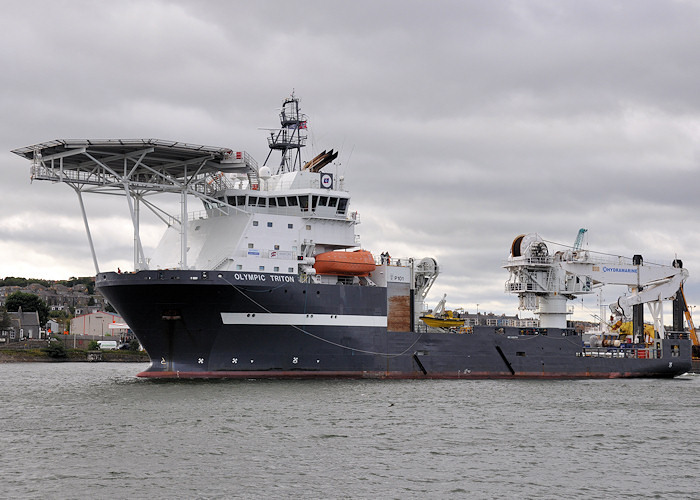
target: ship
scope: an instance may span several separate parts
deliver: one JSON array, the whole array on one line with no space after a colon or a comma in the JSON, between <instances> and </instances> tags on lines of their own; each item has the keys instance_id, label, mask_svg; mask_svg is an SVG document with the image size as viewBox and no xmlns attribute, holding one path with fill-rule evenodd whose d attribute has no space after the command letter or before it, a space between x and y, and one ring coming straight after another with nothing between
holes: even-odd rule
<instances>
[{"instance_id":1,"label":"ship","mask_svg":"<svg viewBox=\"0 0 700 500\"><path fill-rule=\"evenodd\" d=\"M504 291L518 296L520 309L533 311L540 318L535 326L504 324L461 326L427 321L426 297L441 271L436 259L429 257L390 258L388 253L378 256L362 246L357 231L361 216L350 207L350 195L336 167L337 151L322 151L306 162L301 155L308 138L308 118L301 110L300 99L293 94L284 99L279 115L280 126L269 130L267 158L261 167L246 151L154 139L53 140L12 151L31 162L30 178L69 185L78 197L96 274L96 287L125 320L151 359L149 367L137 375L154 379L233 378L532 379L648 377L675 377L690 370L692 340L682 324L682 304L674 308L674 328L664 328L661 301L677 300L688 273L677 260L667 266L644 263L640 256L604 261L581 247L553 253L537 234L518 235L512 243L504 268L510 275ZM86 194L124 195L134 230L133 271L100 270L83 198ZM585 337L569 325L567 302L608 283L627 284L629 292L614 305L614 313L633 322L633 333L616 342ZM167 227L153 254L147 257L141 239L141 211L150 210ZM656 311L654 339L643 335L645 305ZM156 203L157 194L170 200L165 209ZM202 204L193 212L188 208L193 199Z\"/></svg>"}]
</instances>

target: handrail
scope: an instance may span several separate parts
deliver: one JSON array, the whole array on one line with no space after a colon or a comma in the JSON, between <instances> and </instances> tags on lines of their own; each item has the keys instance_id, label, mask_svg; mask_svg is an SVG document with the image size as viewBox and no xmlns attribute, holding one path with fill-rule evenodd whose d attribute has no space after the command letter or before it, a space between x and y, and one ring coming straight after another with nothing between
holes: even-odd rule
<instances>
[{"instance_id":1,"label":"handrail","mask_svg":"<svg viewBox=\"0 0 700 500\"><path fill-rule=\"evenodd\" d=\"M306 220L320 219L325 220L335 220L343 222L348 222L359 223L359 216L355 216L356 212L344 215L339 215L335 217L327 216L320 216L301 211L298 207L257 207L258 209L253 211L242 207L224 205L220 207L195 211L188 213L188 221L201 220L205 219L230 215L236 211L249 214L266 214L277 215L298 216L302 217ZM174 216L169 216L169 225L177 224L179 219Z\"/></svg>"},{"instance_id":2,"label":"handrail","mask_svg":"<svg viewBox=\"0 0 700 500\"><path fill-rule=\"evenodd\" d=\"M658 359L661 357L660 352L657 348L653 347L644 348L640 347L583 347L581 355L587 357L629 358L644 359Z\"/></svg>"},{"instance_id":3,"label":"handrail","mask_svg":"<svg viewBox=\"0 0 700 500\"><path fill-rule=\"evenodd\" d=\"M399 257L401 258L390 257L388 262L384 261L381 255L377 255L373 254L375 264L380 266L385 265L393 267L410 267L412 260L409 258Z\"/></svg>"}]
</instances>

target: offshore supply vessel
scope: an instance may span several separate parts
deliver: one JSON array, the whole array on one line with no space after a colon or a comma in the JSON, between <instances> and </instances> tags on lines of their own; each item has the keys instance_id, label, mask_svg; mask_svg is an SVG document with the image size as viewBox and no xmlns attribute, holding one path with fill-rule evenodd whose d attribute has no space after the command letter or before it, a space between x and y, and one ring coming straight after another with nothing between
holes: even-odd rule
<instances>
[{"instance_id":1,"label":"offshore supply vessel","mask_svg":"<svg viewBox=\"0 0 700 500\"><path fill-rule=\"evenodd\" d=\"M534 310L540 317L537 328L508 325L447 325L425 322L425 299L440 271L435 259L378 257L361 248L355 229L361 218L352 210L343 177L332 170L338 154L330 149L304 162L301 154L307 138L307 117L301 111L299 99L293 95L283 101L279 128L269 130L267 159L262 167L244 151L152 139L56 140L12 151L31 161L31 178L68 184L78 195L96 272L96 287L121 314L150 356L151 364L140 376L159 378L285 378L343 377L366 378L487 378L674 377L691 369L691 340L683 325L682 284L688 274L678 260L667 266L645 264L640 256L602 261L577 244L569 250L550 253L545 241L533 233L515 238L505 267L510 273L505 290L518 296L521 309ZM126 198L134 230L134 272L100 271L83 202L83 193L119 194ZM620 320L631 319L634 325L630 336L610 331L586 338L567 326L567 301L609 283L627 285L629 292L612 307ZM140 236L140 211L148 208L168 226L152 256L146 258ZM164 193L179 197L179 212L172 214L155 204L153 195ZM674 299L674 328L667 332L663 325L662 300ZM654 335L644 335L644 304L654 315ZM202 201L201 211L189 212L187 203L195 197ZM280 163L272 164L273 153L280 153Z\"/></svg>"}]
</instances>

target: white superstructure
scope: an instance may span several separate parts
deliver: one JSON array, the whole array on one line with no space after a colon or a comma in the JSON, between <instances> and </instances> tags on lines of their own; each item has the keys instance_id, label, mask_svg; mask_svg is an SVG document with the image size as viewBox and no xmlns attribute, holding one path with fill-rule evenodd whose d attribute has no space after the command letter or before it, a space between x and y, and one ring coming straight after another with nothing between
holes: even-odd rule
<instances>
[{"instance_id":1,"label":"white superstructure","mask_svg":"<svg viewBox=\"0 0 700 500\"><path fill-rule=\"evenodd\" d=\"M213 174L205 185L207 197L202 211L189 214L186 224L186 265L193 269L313 275L314 255L328 251L358 247L359 239L355 233L355 225L359 223L359 216L349 208L350 196L343 188L342 179L329 172L320 171L337 157L337 153L324 151L309 162L303 163L300 151L306 144L307 116L301 113L298 98L292 96L284 100L280 115L280 128L269 130L268 144L271 152L281 152L279 165L268 166L269 154L265 164L252 175L221 172ZM179 267L181 259L178 249L182 236L179 224L170 224L151 260L151 266L160 268Z\"/></svg>"},{"instance_id":2,"label":"white superstructure","mask_svg":"<svg viewBox=\"0 0 700 500\"><path fill-rule=\"evenodd\" d=\"M208 270L236 270L250 272L277 272L298 274L298 265L307 266L313 263L312 256L326 251L356 247L360 244L355 232L355 225L359 223L358 213L350 211L350 196L342 187L342 182L330 173L302 170L261 177L261 183L251 185L248 179L226 177L225 188L212 193L213 201L206 200L204 210L190 214L187 224L187 262L192 268ZM179 259L178 244L180 236L178 227L170 225L153 255L151 267L176 267Z\"/></svg>"}]
</instances>

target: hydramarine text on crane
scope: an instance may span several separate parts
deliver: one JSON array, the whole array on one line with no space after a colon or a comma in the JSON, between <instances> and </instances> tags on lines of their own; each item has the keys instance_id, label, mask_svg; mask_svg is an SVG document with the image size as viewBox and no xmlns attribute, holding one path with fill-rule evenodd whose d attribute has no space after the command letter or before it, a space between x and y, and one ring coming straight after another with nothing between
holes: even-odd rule
<instances>
[{"instance_id":1,"label":"hydramarine text on crane","mask_svg":"<svg viewBox=\"0 0 700 500\"><path fill-rule=\"evenodd\" d=\"M611 272L632 273L636 273L639 271L635 268L623 268L609 267L603 266L603 272Z\"/></svg>"}]
</instances>

